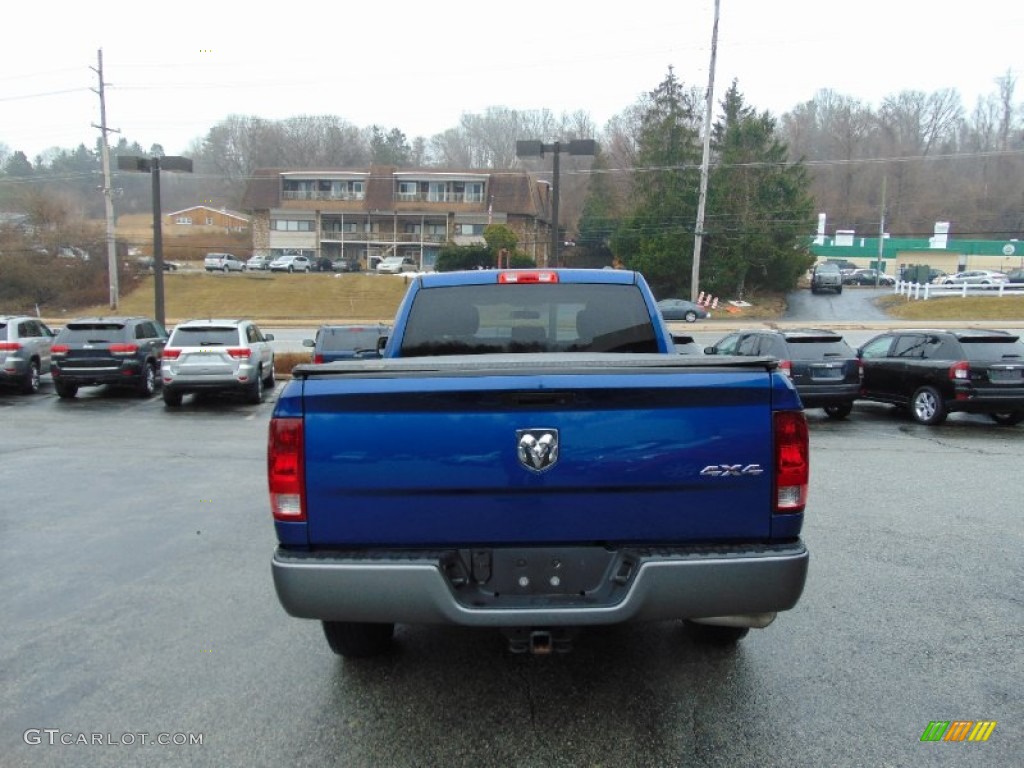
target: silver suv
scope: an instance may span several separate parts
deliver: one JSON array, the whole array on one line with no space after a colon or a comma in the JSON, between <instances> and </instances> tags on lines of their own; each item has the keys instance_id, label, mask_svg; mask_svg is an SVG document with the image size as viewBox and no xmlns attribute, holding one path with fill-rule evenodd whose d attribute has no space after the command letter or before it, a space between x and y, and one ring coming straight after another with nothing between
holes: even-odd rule
<instances>
[{"instance_id":1,"label":"silver suv","mask_svg":"<svg viewBox=\"0 0 1024 768\"><path fill-rule=\"evenodd\" d=\"M51 349L55 333L39 319L28 316L0 316L0 384L12 384L18 387L22 393L31 394L39 391L41 373L49 372L51 361Z\"/></svg>"},{"instance_id":2,"label":"silver suv","mask_svg":"<svg viewBox=\"0 0 1024 768\"><path fill-rule=\"evenodd\" d=\"M204 269L209 272L216 271L228 272L231 271L237 271L241 272L246 270L246 264L232 254L224 253L207 253L204 262Z\"/></svg>"},{"instance_id":3,"label":"silver suv","mask_svg":"<svg viewBox=\"0 0 1024 768\"><path fill-rule=\"evenodd\" d=\"M272 388L275 383L272 334L263 334L253 321L241 319L203 319L184 322L175 327L163 351L161 369L164 402L168 406L179 406L185 393L222 392L241 392L251 404L263 402L265 388Z\"/></svg>"}]
</instances>

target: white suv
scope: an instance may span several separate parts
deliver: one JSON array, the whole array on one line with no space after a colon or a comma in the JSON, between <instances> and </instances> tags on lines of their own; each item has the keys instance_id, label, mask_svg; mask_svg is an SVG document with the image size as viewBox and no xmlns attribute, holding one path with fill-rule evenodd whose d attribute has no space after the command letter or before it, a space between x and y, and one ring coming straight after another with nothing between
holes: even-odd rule
<instances>
[{"instance_id":1,"label":"white suv","mask_svg":"<svg viewBox=\"0 0 1024 768\"><path fill-rule=\"evenodd\" d=\"M204 264L205 270L209 272L216 271L228 272L231 271L245 271L246 267L245 263L233 255L226 253L207 253L205 259Z\"/></svg>"},{"instance_id":2,"label":"white suv","mask_svg":"<svg viewBox=\"0 0 1024 768\"><path fill-rule=\"evenodd\" d=\"M185 393L220 392L242 392L250 403L258 404L263 401L265 389L275 386L273 340L273 334L263 334L253 321L239 319L207 319L189 321L176 325L162 353L161 371L164 403L168 406L179 406Z\"/></svg>"}]
</instances>

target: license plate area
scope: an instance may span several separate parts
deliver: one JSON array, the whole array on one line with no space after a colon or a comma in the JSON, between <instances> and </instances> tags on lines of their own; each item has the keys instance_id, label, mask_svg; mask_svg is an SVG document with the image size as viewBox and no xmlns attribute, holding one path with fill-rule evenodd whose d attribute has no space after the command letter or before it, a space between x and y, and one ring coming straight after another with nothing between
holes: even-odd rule
<instances>
[{"instance_id":1,"label":"license plate area","mask_svg":"<svg viewBox=\"0 0 1024 768\"><path fill-rule=\"evenodd\" d=\"M988 376L990 382L998 384L1020 384L1024 379L1024 369L989 369Z\"/></svg>"},{"instance_id":2,"label":"license plate area","mask_svg":"<svg viewBox=\"0 0 1024 768\"><path fill-rule=\"evenodd\" d=\"M812 381L841 381L844 377L844 372L842 366L812 366L810 370Z\"/></svg>"}]
</instances>

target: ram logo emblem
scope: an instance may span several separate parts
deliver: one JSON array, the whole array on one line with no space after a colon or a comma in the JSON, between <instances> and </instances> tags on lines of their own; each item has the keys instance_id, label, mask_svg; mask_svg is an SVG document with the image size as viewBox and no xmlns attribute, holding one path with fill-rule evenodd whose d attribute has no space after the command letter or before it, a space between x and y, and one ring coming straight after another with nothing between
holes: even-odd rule
<instances>
[{"instance_id":1,"label":"ram logo emblem","mask_svg":"<svg viewBox=\"0 0 1024 768\"><path fill-rule=\"evenodd\" d=\"M545 428L517 430L516 436L518 457L521 464L529 470L538 473L543 472L554 466L558 459L559 451L559 438L557 429Z\"/></svg>"},{"instance_id":2,"label":"ram logo emblem","mask_svg":"<svg viewBox=\"0 0 1024 768\"><path fill-rule=\"evenodd\" d=\"M742 476L754 476L763 474L764 471L759 464L755 464L741 465L743 464L729 465L723 464L721 465L710 465L705 467L700 473L701 476L719 477Z\"/></svg>"}]
</instances>

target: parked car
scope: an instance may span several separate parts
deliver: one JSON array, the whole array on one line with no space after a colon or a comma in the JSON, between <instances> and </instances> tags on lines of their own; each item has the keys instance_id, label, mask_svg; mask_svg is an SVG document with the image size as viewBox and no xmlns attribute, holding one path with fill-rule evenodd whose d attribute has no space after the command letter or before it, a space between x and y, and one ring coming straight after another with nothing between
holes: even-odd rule
<instances>
[{"instance_id":1,"label":"parked car","mask_svg":"<svg viewBox=\"0 0 1024 768\"><path fill-rule=\"evenodd\" d=\"M1016 425L1024 418L1024 344L1017 335L995 330L913 330L887 331L866 342L858 351L863 370L862 399L892 404L909 410L915 420L923 424L940 425L951 412L988 414L996 423Z\"/></svg>"},{"instance_id":2,"label":"parked car","mask_svg":"<svg viewBox=\"0 0 1024 768\"><path fill-rule=\"evenodd\" d=\"M322 256L315 260L315 269L319 272L334 272L333 260L327 256Z\"/></svg>"},{"instance_id":3,"label":"parked car","mask_svg":"<svg viewBox=\"0 0 1024 768\"><path fill-rule=\"evenodd\" d=\"M969 270L946 276L941 279L941 284L948 285L960 285L964 284L973 285L996 285L1007 282L1007 275L1001 272L989 270Z\"/></svg>"},{"instance_id":4,"label":"parked car","mask_svg":"<svg viewBox=\"0 0 1024 768\"><path fill-rule=\"evenodd\" d=\"M310 272L313 267L311 260L307 256L292 254L276 257L270 264L268 269L272 272L286 272L290 273L297 272Z\"/></svg>"},{"instance_id":5,"label":"parked car","mask_svg":"<svg viewBox=\"0 0 1024 768\"><path fill-rule=\"evenodd\" d=\"M861 389L861 373L857 355L841 335L833 331L816 329L795 329L787 330L758 329L738 331L727 335L704 351L710 355L769 356L780 360L780 368L789 375L805 408L823 408L830 418L842 419L849 415Z\"/></svg>"},{"instance_id":6,"label":"parked car","mask_svg":"<svg viewBox=\"0 0 1024 768\"><path fill-rule=\"evenodd\" d=\"M700 305L690 301L676 298L667 298L657 302L657 306L664 320L683 320L687 322L694 322L699 319L706 319L711 317L710 312Z\"/></svg>"},{"instance_id":7,"label":"parked car","mask_svg":"<svg viewBox=\"0 0 1024 768\"><path fill-rule=\"evenodd\" d=\"M357 359L380 356L380 341L390 334L390 326L382 324L360 325L321 325L314 339L305 339L302 344L313 349L313 362L319 364L348 359Z\"/></svg>"},{"instance_id":8,"label":"parked car","mask_svg":"<svg viewBox=\"0 0 1024 768\"><path fill-rule=\"evenodd\" d=\"M249 258L246 263L246 268L251 271L267 271L272 260L270 256L257 254Z\"/></svg>"},{"instance_id":9,"label":"parked car","mask_svg":"<svg viewBox=\"0 0 1024 768\"><path fill-rule=\"evenodd\" d=\"M704 349L696 340L692 335L684 334L678 334L672 333L672 340L676 353L686 355L704 355Z\"/></svg>"},{"instance_id":10,"label":"parked car","mask_svg":"<svg viewBox=\"0 0 1024 768\"><path fill-rule=\"evenodd\" d=\"M823 262L815 266L812 272L811 279L811 290L813 294L817 294L827 290L831 290L840 295L843 289L843 278L838 264L831 262Z\"/></svg>"},{"instance_id":11,"label":"parked car","mask_svg":"<svg viewBox=\"0 0 1024 768\"><path fill-rule=\"evenodd\" d=\"M894 286L896 281L894 277L890 276L875 269L864 268L866 269L857 269L843 277L843 285L874 286Z\"/></svg>"},{"instance_id":12,"label":"parked car","mask_svg":"<svg viewBox=\"0 0 1024 768\"><path fill-rule=\"evenodd\" d=\"M0 315L0 385L13 385L26 395L39 392L42 373L49 372L51 364L51 350L54 333L44 322L31 316Z\"/></svg>"},{"instance_id":13,"label":"parked car","mask_svg":"<svg viewBox=\"0 0 1024 768\"><path fill-rule=\"evenodd\" d=\"M167 340L167 333L157 321L146 317L88 317L69 321L54 339L51 351L51 372L58 396L67 399L75 397L80 387L106 385L131 388L141 397L150 397L154 392L157 385L161 353Z\"/></svg>"},{"instance_id":14,"label":"parked car","mask_svg":"<svg viewBox=\"0 0 1024 768\"><path fill-rule=\"evenodd\" d=\"M246 264L232 254L224 253L209 253L205 255L204 266L205 270L209 272L216 271L226 272L233 271L243 272L246 268Z\"/></svg>"},{"instance_id":15,"label":"parked car","mask_svg":"<svg viewBox=\"0 0 1024 768\"><path fill-rule=\"evenodd\" d=\"M343 258L335 258L332 263L333 272L348 273L357 273L362 271L360 263L357 259Z\"/></svg>"},{"instance_id":16,"label":"parked car","mask_svg":"<svg viewBox=\"0 0 1024 768\"><path fill-rule=\"evenodd\" d=\"M153 271L155 268L155 258L151 257L138 257L137 262L140 269ZM177 271L181 265L177 262L164 259L162 261L164 271Z\"/></svg>"},{"instance_id":17,"label":"parked car","mask_svg":"<svg viewBox=\"0 0 1024 768\"><path fill-rule=\"evenodd\" d=\"M376 267L377 274L398 274L417 271L418 267L415 261L409 257L392 256L384 259L379 262Z\"/></svg>"},{"instance_id":18,"label":"parked car","mask_svg":"<svg viewBox=\"0 0 1024 768\"><path fill-rule=\"evenodd\" d=\"M1019 285L1024 284L1024 269L1017 269L1006 273L1007 281L1010 284Z\"/></svg>"},{"instance_id":19,"label":"parked car","mask_svg":"<svg viewBox=\"0 0 1024 768\"><path fill-rule=\"evenodd\" d=\"M273 334L263 334L254 322L244 319L201 319L180 323L174 329L162 353L161 370L164 403L172 407L181 405L183 395L189 393L235 392L244 394L250 403L259 403L263 401L265 389L275 386Z\"/></svg>"}]
</instances>

